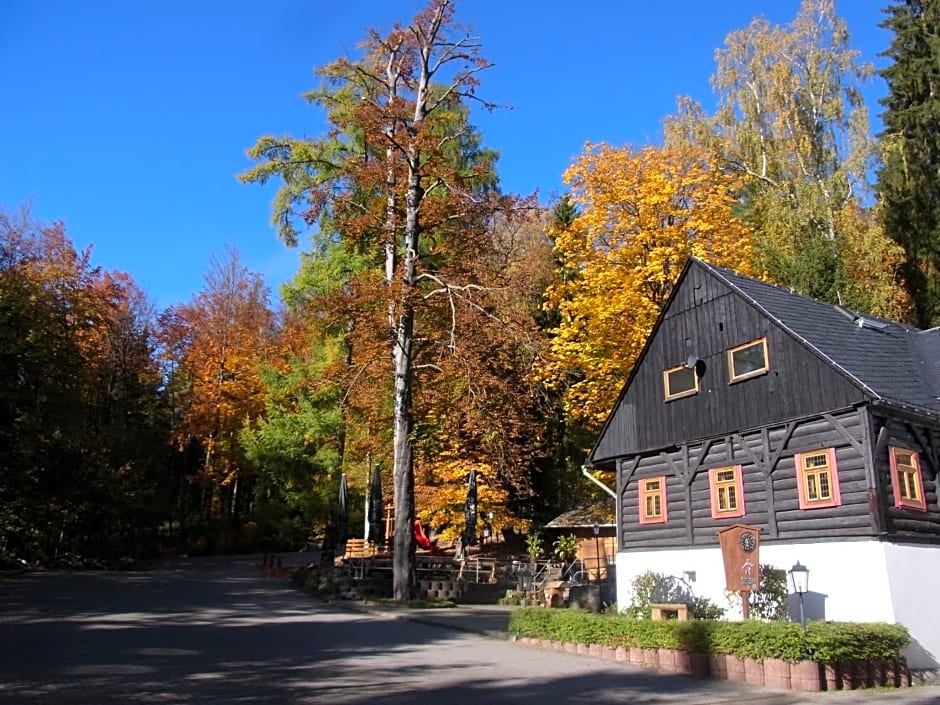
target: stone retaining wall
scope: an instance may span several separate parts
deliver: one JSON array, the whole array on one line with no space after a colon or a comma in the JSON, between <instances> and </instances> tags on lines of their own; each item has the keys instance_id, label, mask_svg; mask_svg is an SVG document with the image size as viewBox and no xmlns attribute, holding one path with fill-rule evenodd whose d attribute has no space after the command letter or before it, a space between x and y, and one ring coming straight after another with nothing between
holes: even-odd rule
<instances>
[{"instance_id":1,"label":"stone retaining wall","mask_svg":"<svg viewBox=\"0 0 940 705\"><path fill-rule=\"evenodd\" d=\"M911 685L911 674L904 658L877 662L853 661L829 665L808 661L793 663L777 659L759 661L722 654L705 654L667 649L608 647L596 644L586 645L524 637L518 637L517 643L530 646L609 659L666 672L741 682L777 689L812 691L848 690L871 687L907 687Z\"/></svg>"}]
</instances>

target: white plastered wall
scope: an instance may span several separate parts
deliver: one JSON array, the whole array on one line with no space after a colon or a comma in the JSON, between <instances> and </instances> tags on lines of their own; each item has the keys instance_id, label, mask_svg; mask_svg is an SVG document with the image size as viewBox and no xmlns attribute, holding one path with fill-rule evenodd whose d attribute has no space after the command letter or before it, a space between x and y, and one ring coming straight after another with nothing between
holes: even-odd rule
<instances>
[{"instance_id":1,"label":"white plastered wall","mask_svg":"<svg viewBox=\"0 0 940 705\"><path fill-rule=\"evenodd\" d=\"M906 655L912 668L936 668L940 659L940 606L935 597L940 593L940 547L901 546L874 541L843 541L760 546L760 563L787 570L798 561L809 569L809 593L803 597L807 619L868 622L899 622L907 626L916 642ZM617 601L621 609L630 605L632 594L632 583L636 576L649 571L686 579L696 596L708 598L727 611L726 618L740 619L740 611L731 609L725 594L725 579L721 550L714 548L668 550L621 553L617 555ZM795 594L790 601L791 618L799 620L799 603Z\"/></svg>"}]
</instances>

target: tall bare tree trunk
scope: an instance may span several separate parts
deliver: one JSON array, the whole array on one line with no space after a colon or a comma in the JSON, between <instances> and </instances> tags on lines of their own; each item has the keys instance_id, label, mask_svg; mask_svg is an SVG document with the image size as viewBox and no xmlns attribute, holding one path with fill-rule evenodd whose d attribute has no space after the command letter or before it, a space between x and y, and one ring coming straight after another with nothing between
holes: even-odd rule
<instances>
[{"instance_id":1,"label":"tall bare tree trunk","mask_svg":"<svg viewBox=\"0 0 940 705\"><path fill-rule=\"evenodd\" d=\"M394 418L394 473L395 529L393 575L393 589L395 598L401 600L414 598L415 586L414 556L415 550L414 527L415 512L414 491L414 462L412 442L413 420L412 396L413 382L414 308L413 297L417 280L417 252L419 233L418 209L421 197L419 165L419 157L415 149L409 155L408 181L406 195L406 217L404 237L404 256L402 276L402 290L397 321L394 357L395 379ZM421 94L419 94L416 118L423 117Z\"/></svg>"}]
</instances>

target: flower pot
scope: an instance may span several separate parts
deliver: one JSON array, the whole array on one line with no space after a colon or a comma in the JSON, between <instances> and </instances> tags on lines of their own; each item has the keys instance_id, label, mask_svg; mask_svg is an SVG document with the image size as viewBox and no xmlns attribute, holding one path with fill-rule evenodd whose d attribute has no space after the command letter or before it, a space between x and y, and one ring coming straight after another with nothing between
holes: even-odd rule
<instances>
[{"instance_id":1,"label":"flower pot","mask_svg":"<svg viewBox=\"0 0 940 705\"><path fill-rule=\"evenodd\" d=\"M676 660L676 651L672 649L660 648L658 651L658 669L665 672L675 672Z\"/></svg>"},{"instance_id":2,"label":"flower pot","mask_svg":"<svg viewBox=\"0 0 940 705\"><path fill-rule=\"evenodd\" d=\"M791 683L791 689L808 692L816 692L820 691L825 683L825 679L822 673L822 667L818 662L805 660L790 665Z\"/></svg>"},{"instance_id":3,"label":"flower pot","mask_svg":"<svg viewBox=\"0 0 940 705\"><path fill-rule=\"evenodd\" d=\"M743 660L736 656L731 654L725 654L725 662L727 674L726 679L733 682L745 682L745 664Z\"/></svg>"},{"instance_id":4,"label":"flower pot","mask_svg":"<svg viewBox=\"0 0 940 705\"><path fill-rule=\"evenodd\" d=\"M655 648L642 648L643 656L643 664L648 667L658 668L659 664L659 650Z\"/></svg>"},{"instance_id":5,"label":"flower pot","mask_svg":"<svg viewBox=\"0 0 940 705\"><path fill-rule=\"evenodd\" d=\"M708 654L697 652L693 652L689 654L690 658L690 675L697 677L710 677L710 660Z\"/></svg>"},{"instance_id":6,"label":"flower pot","mask_svg":"<svg viewBox=\"0 0 940 705\"><path fill-rule=\"evenodd\" d=\"M764 664L760 661L748 658L744 660L744 681L749 684L762 686L765 684L764 673Z\"/></svg>"},{"instance_id":7,"label":"flower pot","mask_svg":"<svg viewBox=\"0 0 940 705\"><path fill-rule=\"evenodd\" d=\"M770 688L787 689L791 689L791 668L789 663L780 659L765 659L763 662L763 671L764 685Z\"/></svg>"},{"instance_id":8,"label":"flower pot","mask_svg":"<svg viewBox=\"0 0 940 705\"><path fill-rule=\"evenodd\" d=\"M634 664L642 665L644 661L643 649L636 647L629 647L629 661Z\"/></svg>"},{"instance_id":9,"label":"flower pot","mask_svg":"<svg viewBox=\"0 0 940 705\"><path fill-rule=\"evenodd\" d=\"M676 651L675 655L674 672L681 674L691 675L692 671L692 655L686 651Z\"/></svg>"},{"instance_id":10,"label":"flower pot","mask_svg":"<svg viewBox=\"0 0 940 705\"><path fill-rule=\"evenodd\" d=\"M726 654L714 653L708 655L709 671L713 678L723 680L727 679L727 671Z\"/></svg>"},{"instance_id":11,"label":"flower pot","mask_svg":"<svg viewBox=\"0 0 940 705\"><path fill-rule=\"evenodd\" d=\"M841 679L838 675L837 667L833 664L826 664L824 668L825 690L830 691L836 690L841 684Z\"/></svg>"},{"instance_id":12,"label":"flower pot","mask_svg":"<svg viewBox=\"0 0 940 705\"><path fill-rule=\"evenodd\" d=\"M836 669L839 682L836 687L845 690L852 690L860 688L864 688L867 680L867 663L856 660L846 660L838 662Z\"/></svg>"}]
</instances>

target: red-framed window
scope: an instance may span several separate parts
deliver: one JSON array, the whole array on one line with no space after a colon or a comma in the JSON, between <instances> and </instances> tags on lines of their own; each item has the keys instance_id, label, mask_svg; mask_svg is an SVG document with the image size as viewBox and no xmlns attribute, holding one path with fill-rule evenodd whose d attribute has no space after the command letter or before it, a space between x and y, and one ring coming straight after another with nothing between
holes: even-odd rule
<instances>
[{"instance_id":1,"label":"red-framed window","mask_svg":"<svg viewBox=\"0 0 940 705\"><path fill-rule=\"evenodd\" d=\"M841 502L835 451L834 447L814 451L795 454L795 461L797 473L799 497L799 504L801 509L810 509L840 506Z\"/></svg>"},{"instance_id":2,"label":"red-framed window","mask_svg":"<svg viewBox=\"0 0 940 705\"><path fill-rule=\"evenodd\" d=\"M709 475L712 517L716 519L742 517L745 513L742 468L741 464L727 467L713 468L709 470Z\"/></svg>"},{"instance_id":3,"label":"red-framed window","mask_svg":"<svg viewBox=\"0 0 940 705\"><path fill-rule=\"evenodd\" d=\"M639 480L639 523L644 524L665 523L667 519L666 479L663 475L659 477L645 478Z\"/></svg>"},{"instance_id":4,"label":"red-framed window","mask_svg":"<svg viewBox=\"0 0 940 705\"><path fill-rule=\"evenodd\" d=\"M891 475L895 506L899 507L926 511L926 502L919 456L918 452L896 447L889 447Z\"/></svg>"}]
</instances>

